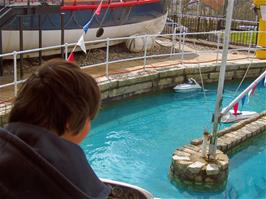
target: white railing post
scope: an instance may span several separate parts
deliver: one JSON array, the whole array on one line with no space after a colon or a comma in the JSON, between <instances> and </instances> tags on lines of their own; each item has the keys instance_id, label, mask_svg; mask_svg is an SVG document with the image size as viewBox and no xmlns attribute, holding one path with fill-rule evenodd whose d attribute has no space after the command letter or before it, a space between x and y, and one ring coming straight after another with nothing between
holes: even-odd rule
<instances>
[{"instance_id":1,"label":"white railing post","mask_svg":"<svg viewBox=\"0 0 266 199\"><path fill-rule=\"evenodd\" d=\"M176 30L175 32L176 29L174 29L174 31L172 33L172 43L170 55L171 58L175 47L176 40L175 39L176 34L175 36L176 32L175 34Z\"/></svg>"},{"instance_id":2,"label":"white railing post","mask_svg":"<svg viewBox=\"0 0 266 199\"><path fill-rule=\"evenodd\" d=\"M182 45L182 51L181 62L183 66L184 58L184 50L185 40L186 34L184 31L182 37L183 37L182 40L183 38Z\"/></svg>"},{"instance_id":3,"label":"white railing post","mask_svg":"<svg viewBox=\"0 0 266 199\"><path fill-rule=\"evenodd\" d=\"M147 57L146 58L147 54L147 35L145 35L144 39L145 37L144 44L144 71L146 71L146 67Z\"/></svg>"},{"instance_id":4,"label":"white railing post","mask_svg":"<svg viewBox=\"0 0 266 199\"><path fill-rule=\"evenodd\" d=\"M251 31L249 35L250 35L250 38L248 52L248 56L250 53L251 47L253 39L253 31Z\"/></svg>"},{"instance_id":5,"label":"white railing post","mask_svg":"<svg viewBox=\"0 0 266 199\"><path fill-rule=\"evenodd\" d=\"M106 76L108 80L109 78L109 49L110 41L108 37L107 39L106 54Z\"/></svg>"},{"instance_id":6,"label":"white railing post","mask_svg":"<svg viewBox=\"0 0 266 199\"><path fill-rule=\"evenodd\" d=\"M68 43L66 43L64 44L65 48L65 60L69 59L68 58Z\"/></svg>"},{"instance_id":7,"label":"white railing post","mask_svg":"<svg viewBox=\"0 0 266 199\"><path fill-rule=\"evenodd\" d=\"M13 67L14 73L14 94L16 98L17 94L17 53L15 50L13 53L13 65L14 69Z\"/></svg>"},{"instance_id":8,"label":"white railing post","mask_svg":"<svg viewBox=\"0 0 266 199\"><path fill-rule=\"evenodd\" d=\"M218 32L217 39L217 49L216 60L216 64L218 64L219 54L220 46L221 34L222 33Z\"/></svg>"}]
</instances>

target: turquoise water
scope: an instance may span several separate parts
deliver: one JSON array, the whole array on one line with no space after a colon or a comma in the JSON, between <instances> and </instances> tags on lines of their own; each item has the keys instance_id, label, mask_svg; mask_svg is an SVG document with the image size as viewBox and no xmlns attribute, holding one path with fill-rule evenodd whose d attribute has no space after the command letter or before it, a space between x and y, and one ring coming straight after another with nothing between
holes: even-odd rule
<instances>
[{"instance_id":1,"label":"turquoise water","mask_svg":"<svg viewBox=\"0 0 266 199\"><path fill-rule=\"evenodd\" d=\"M188 143L195 138L201 137L204 128L211 129L211 116L214 109L216 94L216 84L206 85L206 101L202 92L186 94L175 93L171 90L164 91L138 97L114 103L103 107L97 118L92 124L92 130L89 136L85 139L81 145L84 150L89 161L98 176L102 177L134 184L142 187L148 190L155 196L161 198L241 198L245 199L266 198L266 133L252 141L249 146L243 148L240 153L233 155L230 161L230 172L227 185L225 190L221 192L201 193L191 192L178 188L171 184L168 178L168 172L171 160L171 156L176 148ZM248 110L261 111L266 109L266 88L257 90L243 110ZM237 84L233 82L225 85L224 102L225 105L232 100ZM242 89L248 86L245 84Z\"/></svg>"}]
</instances>

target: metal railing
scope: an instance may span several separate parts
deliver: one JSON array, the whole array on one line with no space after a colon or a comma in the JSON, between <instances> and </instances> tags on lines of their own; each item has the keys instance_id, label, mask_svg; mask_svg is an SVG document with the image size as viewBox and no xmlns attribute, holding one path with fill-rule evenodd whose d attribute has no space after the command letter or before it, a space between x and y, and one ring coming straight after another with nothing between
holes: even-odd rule
<instances>
[{"instance_id":1,"label":"metal railing","mask_svg":"<svg viewBox=\"0 0 266 199\"><path fill-rule=\"evenodd\" d=\"M180 27L188 32L202 32L217 31L224 30L225 19L221 17L196 16L194 15L177 15L170 18L169 19L168 26L172 23L179 27ZM257 21L253 21L241 20L234 19L233 21L232 19L232 24L231 29L237 31L254 31L258 30L258 23ZM230 42L234 44L235 45L249 46L249 38L247 35L240 33L234 34L234 39ZM198 36L199 38L197 39L202 39L207 40L211 42L215 42L215 38L211 37L204 37L204 35L200 36ZM252 45L255 46L257 42L257 36L258 35L254 34L252 42ZM177 23L180 21L181 25Z\"/></svg>"},{"instance_id":2,"label":"metal railing","mask_svg":"<svg viewBox=\"0 0 266 199\"><path fill-rule=\"evenodd\" d=\"M147 64L148 59L159 58L170 58L179 60L179 64L190 64L186 60L185 56L190 55L194 53L200 56L212 53L214 58L211 61L218 63L221 52L222 43L221 39L223 35L223 31L215 31L213 32L208 32L186 33L187 32L179 33L168 34L146 35L136 36L116 38L109 38L100 40L92 41L88 41L84 43L88 46L98 43L106 43L105 51L105 59L100 62L93 64L82 64L81 67L82 69L86 69L105 65L105 73L106 79L109 79L110 74L110 69L112 64L119 63L128 62L136 60L142 60L143 66L142 68L144 71L148 69ZM29 50L20 51L16 51L9 53L4 54L0 54L1 58L7 57L12 58L13 62L13 80L12 82L0 85L0 89L12 86L14 86L14 95L17 96L18 85L25 81L25 79L18 79L18 64L17 66L18 59L20 54L37 53L40 51L55 50L61 49L63 46L65 55L65 59L67 59L70 50L77 43L70 43L72 44L65 43L64 45L60 45L42 48L38 48ZM144 42L144 47L142 53L128 53L130 56L127 58L112 58L110 55L110 44L115 43L122 42L134 39L139 39ZM195 40L194 43L188 40L188 38L194 37L200 35L205 35L214 36L217 38L215 46L211 48L207 47L204 50L204 46L199 49L195 49L191 48L188 50L186 50L188 44L195 46ZM147 43L150 39L154 41L154 38L160 38L164 39L168 41L168 45L165 51L158 52L153 49L147 50ZM254 51L257 49L264 49L260 47L253 47L250 45L247 47L242 47L231 49L228 51L248 51L246 52ZM257 31L246 31L246 33L251 34L257 33ZM232 33L239 33L239 31L232 31ZM210 62L209 60L205 62Z\"/></svg>"}]
</instances>

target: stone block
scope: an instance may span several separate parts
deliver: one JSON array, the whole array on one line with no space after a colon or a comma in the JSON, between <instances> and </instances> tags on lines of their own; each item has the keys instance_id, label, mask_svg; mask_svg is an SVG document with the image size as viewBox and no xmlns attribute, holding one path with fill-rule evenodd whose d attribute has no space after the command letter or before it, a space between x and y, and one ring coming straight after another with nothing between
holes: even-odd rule
<instances>
[{"instance_id":1,"label":"stone block","mask_svg":"<svg viewBox=\"0 0 266 199\"><path fill-rule=\"evenodd\" d=\"M227 155L225 154L219 153L221 154L217 154L216 157L216 159L219 161L229 162L229 159Z\"/></svg>"},{"instance_id":2,"label":"stone block","mask_svg":"<svg viewBox=\"0 0 266 199\"><path fill-rule=\"evenodd\" d=\"M210 73L209 75L209 79L218 81L219 77L219 73L218 72L216 73Z\"/></svg>"},{"instance_id":3,"label":"stone block","mask_svg":"<svg viewBox=\"0 0 266 199\"><path fill-rule=\"evenodd\" d=\"M205 182L209 184L211 184L215 183L214 179L213 179L209 177L207 177L206 179L205 177Z\"/></svg>"},{"instance_id":4,"label":"stone block","mask_svg":"<svg viewBox=\"0 0 266 199\"><path fill-rule=\"evenodd\" d=\"M158 83L159 87L162 88L169 87L175 85L174 80L173 82L173 78L167 78L163 79L160 79Z\"/></svg>"},{"instance_id":5,"label":"stone block","mask_svg":"<svg viewBox=\"0 0 266 199\"><path fill-rule=\"evenodd\" d=\"M205 73L214 72L216 71L216 65L206 66L205 64L204 66L200 66L201 73Z\"/></svg>"},{"instance_id":6,"label":"stone block","mask_svg":"<svg viewBox=\"0 0 266 199\"><path fill-rule=\"evenodd\" d=\"M110 90L111 89L118 88L118 81L114 79L110 79L109 83L108 84L108 89Z\"/></svg>"},{"instance_id":7,"label":"stone block","mask_svg":"<svg viewBox=\"0 0 266 199\"><path fill-rule=\"evenodd\" d=\"M226 72L225 79L228 80L232 80L234 76L234 71L228 71L230 72Z\"/></svg>"},{"instance_id":8,"label":"stone block","mask_svg":"<svg viewBox=\"0 0 266 199\"><path fill-rule=\"evenodd\" d=\"M185 151L176 150L174 153L174 155L183 156L189 156L192 154L188 153L184 152Z\"/></svg>"},{"instance_id":9,"label":"stone block","mask_svg":"<svg viewBox=\"0 0 266 199\"><path fill-rule=\"evenodd\" d=\"M198 153L193 150L187 148L183 148L182 151L192 154Z\"/></svg>"},{"instance_id":10,"label":"stone block","mask_svg":"<svg viewBox=\"0 0 266 199\"><path fill-rule=\"evenodd\" d=\"M219 173L219 169L217 165L218 164L208 164L206 170L206 172L208 176L213 175L217 175Z\"/></svg>"},{"instance_id":11,"label":"stone block","mask_svg":"<svg viewBox=\"0 0 266 199\"><path fill-rule=\"evenodd\" d=\"M105 82L103 83L99 83L98 85L100 89L101 92L103 92L109 89L109 83Z\"/></svg>"},{"instance_id":12,"label":"stone block","mask_svg":"<svg viewBox=\"0 0 266 199\"><path fill-rule=\"evenodd\" d=\"M189 165L188 168L189 171L194 174L198 174L201 170L205 164L201 162L197 161L198 162L195 162Z\"/></svg>"},{"instance_id":13,"label":"stone block","mask_svg":"<svg viewBox=\"0 0 266 199\"><path fill-rule=\"evenodd\" d=\"M226 170L228 167L228 161L218 161L220 166L222 170Z\"/></svg>"},{"instance_id":14,"label":"stone block","mask_svg":"<svg viewBox=\"0 0 266 199\"><path fill-rule=\"evenodd\" d=\"M244 75L246 71L244 70L239 70L235 72L234 78L239 79L243 78Z\"/></svg>"},{"instance_id":15,"label":"stone block","mask_svg":"<svg viewBox=\"0 0 266 199\"><path fill-rule=\"evenodd\" d=\"M118 86L121 87L129 85L138 84L144 82L146 82L154 80L158 78L158 74L157 73L155 74L147 74L139 76L131 77L124 80L119 80L118 82Z\"/></svg>"},{"instance_id":16,"label":"stone block","mask_svg":"<svg viewBox=\"0 0 266 199\"><path fill-rule=\"evenodd\" d=\"M250 69L247 74L246 77L258 77L256 76L260 75L261 71L260 73L260 69Z\"/></svg>"},{"instance_id":17,"label":"stone block","mask_svg":"<svg viewBox=\"0 0 266 199\"><path fill-rule=\"evenodd\" d=\"M202 182L204 180L202 176L200 175L196 176L195 176L194 180L196 181L194 182Z\"/></svg>"},{"instance_id":18,"label":"stone block","mask_svg":"<svg viewBox=\"0 0 266 199\"><path fill-rule=\"evenodd\" d=\"M195 139L191 141L191 144L196 146L201 145L203 141L201 140L203 139Z\"/></svg>"},{"instance_id":19,"label":"stone block","mask_svg":"<svg viewBox=\"0 0 266 199\"><path fill-rule=\"evenodd\" d=\"M174 79L174 83L177 84L183 83L185 78L183 77L185 76L179 76L175 78Z\"/></svg>"},{"instance_id":20,"label":"stone block","mask_svg":"<svg viewBox=\"0 0 266 199\"><path fill-rule=\"evenodd\" d=\"M174 161L182 161L180 160L185 161L190 161L190 160L189 156L183 156L175 155L172 157Z\"/></svg>"},{"instance_id":21,"label":"stone block","mask_svg":"<svg viewBox=\"0 0 266 199\"><path fill-rule=\"evenodd\" d=\"M182 76L184 75L184 68L174 68L170 69L166 71L160 71L159 73L159 77L160 79L163 78L171 77Z\"/></svg>"},{"instance_id":22,"label":"stone block","mask_svg":"<svg viewBox=\"0 0 266 199\"><path fill-rule=\"evenodd\" d=\"M178 169L178 172L183 173L185 172L188 166L189 165L193 163L189 161L185 161L179 160L181 161L175 161L175 170Z\"/></svg>"},{"instance_id":23,"label":"stone block","mask_svg":"<svg viewBox=\"0 0 266 199\"><path fill-rule=\"evenodd\" d=\"M143 90L144 91L145 91L149 88L150 90L152 87L152 82L147 82L143 83L134 85L127 86L116 89L110 90L109 93L109 97L111 98L121 96L137 93L138 93Z\"/></svg>"},{"instance_id":24,"label":"stone block","mask_svg":"<svg viewBox=\"0 0 266 199\"><path fill-rule=\"evenodd\" d=\"M102 100L106 100L108 97L108 93L110 92L106 91L105 92L101 92L101 98Z\"/></svg>"},{"instance_id":25,"label":"stone block","mask_svg":"<svg viewBox=\"0 0 266 199\"><path fill-rule=\"evenodd\" d=\"M185 69L184 73L187 75L192 74L198 74L199 72L199 70L197 66L187 66Z\"/></svg>"},{"instance_id":26,"label":"stone block","mask_svg":"<svg viewBox=\"0 0 266 199\"><path fill-rule=\"evenodd\" d=\"M193 145L187 144L189 145L185 145L184 148L187 148L192 150L196 152L199 152L200 151L200 147L198 147Z\"/></svg>"},{"instance_id":27,"label":"stone block","mask_svg":"<svg viewBox=\"0 0 266 199\"><path fill-rule=\"evenodd\" d=\"M206 81L204 80L208 80L209 76L208 74L204 74L200 75L199 73L197 74L193 74L187 75L187 78L192 78L196 80L197 82L201 84L201 75L204 82Z\"/></svg>"},{"instance_id":28,"label":"stone block","mask_svg":"<svg viewBox=\"0 0 266 199\"><path fill-rule=\"evenodd\" d=\"M226 70L227 71L234 71L238 70L240 66L238 65L240 64L230 63L228 65L227 63Z\"/></svg>"}]
</instances>

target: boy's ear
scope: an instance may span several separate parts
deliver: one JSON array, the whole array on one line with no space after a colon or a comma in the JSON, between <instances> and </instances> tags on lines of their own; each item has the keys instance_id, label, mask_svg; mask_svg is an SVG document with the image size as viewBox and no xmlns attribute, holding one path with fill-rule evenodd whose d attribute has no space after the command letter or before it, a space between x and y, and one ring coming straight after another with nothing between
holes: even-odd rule
<instances>
[{"instance_id":1,"label":"boy's ear","mask_svg":"<svg viewBox=\"0 0 266 199\"><path fill-rule=\"evenodd\" d=\"M82 140L86 137L90 130L91 122L89 118L87 119L86 120L84 126L81 131L77 134L73 134L69 128L69 126L70 125L66 124L66 132L61 136L65 139L73 143L77 144L81 143Z\"/></svg>"}]
</instances>

